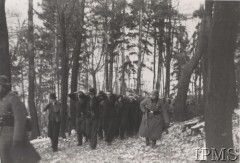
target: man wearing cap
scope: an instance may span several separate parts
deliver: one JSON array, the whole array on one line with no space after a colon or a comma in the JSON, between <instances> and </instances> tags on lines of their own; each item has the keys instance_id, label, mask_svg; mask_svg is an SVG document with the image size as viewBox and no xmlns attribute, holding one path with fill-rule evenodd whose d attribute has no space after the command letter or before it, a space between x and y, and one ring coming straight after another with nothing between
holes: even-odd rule
<instances>
[{"instance_id":1,"label":"man wearing cap","mask_svg":"<svg viewBox=\"0 0 240 163\"><path fill-rule=\"evenodd\" d=\"M78 91L77 94L78 100L76 102L76 124L77 136L78 144L76 145L80 146L82 145L82 141L84 133L84 128L83 126L85 115L87 104L87 100L88 100L86 95L81 91Z\"/></svg>"},{"instance_id":2,"label":"man wearing cap","mask_svg":"<svg viewBox=\"0 0 240 163\"><path fill-rule=\"evenodd\" d=\"M106 98L107 98L105 93L103 91L99 91L98 95L99 105L99 113L100 111L99 120L99 125L98 134L101 140L102 138L103 140L104 125L104 120L106 112L105 110L106 108Z\"/></svg>"},{"instance_id":3,"label":"man wearing cap","mask_svg":"<svg viewBox=\"0 0 240 163\"><path fill-rule=\"evenodd\" d=\"M35 163L39 161L40 157L34 148L30 143L27 137L26 128L26 122L28 113L24 104L20 100L15 93L11 93L11 85L8 78L4 75L0 75L0 157L2 163L16 163L14 162L23 163Z\"/></svg>"},{"instance_id":4,"label":"man wearing cap","mask_svg":"<svg viewBox=\"0 0 240 163\"><path fill-rule=\"evenodd\" d=\"M152 147L155 147L156 145L156 141L161 138L161 136L163 131L164 123L167 127L169 124L169 120L168 116L167 111L163 105L162 99L161 101L159 98L159 92L156 90L155 90L151 93L151 97L149 97L143 100L140 105L141 109L144 114L142 118L142 121L139 130L139 135L146 138L146 145L147 147L150 143L150 139L152 142Z\"/></svg>"},{"instance_id":5,"label":"man wearing cap","mask_svg":"<svg viewBox=\"0 0 240 163\"><path fill-rule=\"evenodd\" d=\"M128 110L129 117L128 120L128 134L129 136L133 136L137 134L138 132L141 121L142 115L141 111L139 107L141 107L138 105L140 105L136 98L132 95L129 95L128 106L129 109Z\"/></svg>"},{"instance_id":6,"label":"man wearing cap","mask_svg":"<svg viewBox=\"0 0 240 163\"><path fill-rule=\"evenodd\" d=\"M115 127L116 129L117 115L117 111L115 105L115 103L117 99L115 95L109 90L105 93L107 94L106 103L106 111L104 123L105 139L105 140L109 146L113 140L116 133Z\"/></svg>"},{"instance_id":7,"label":"man wearing cap","mask_svg":"<svg viewBox=\"0 0 240 163\"><path fill-rule=\"evenodd\" d=\"M61 103L57 101L57 98L55 93L51 93L49 96L49 101L48 105L44 108L44 111L47 111L48 109L48 121L49 119L48 126L48 135L51 140L52 147L53 151L54 152L58 151L58 139L60 130L61 114L60 116L61 108Z\"/></svg>"},{"instance_id":8,"label":"man wearing cap","mask_svg":"<svg viewBox=\"0 0 240 163\"><path fill-rule=\"evenodd\" d=\"M99 102L96 96L96 90L94 88L90 88L89 91L89 95L90 97L87 103L86 116L86 125L87 135L89 139L90 137L90 146L92 150L96 149L97 143L98 124L99 114Z\"/></svg>"}]
</instances>

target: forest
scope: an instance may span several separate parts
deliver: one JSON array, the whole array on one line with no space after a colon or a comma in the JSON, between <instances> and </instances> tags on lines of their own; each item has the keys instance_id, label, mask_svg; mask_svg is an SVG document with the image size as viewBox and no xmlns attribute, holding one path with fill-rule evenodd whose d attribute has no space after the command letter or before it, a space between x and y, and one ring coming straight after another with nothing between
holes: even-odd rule
<instances>
[{"instance_id":1,"label":"forest","mask_svg":"<svg viewBox=\"0 0 240 163\"><path fill-rule=\"evenodd\" d=\"M101 91L109 90L116 94L127 96L132 93L140 99L147 97L152 90L159 90L161 98L171 99L174 104L173 123L179 124L200 116L204 117L205 126L204 127L206 148L234 148L232 117L235 113L234 109L239 110L240 94L240 51L239 29L240 3L236 1L211 1L207 0L196 10L190 15L182 14L179 10L179 0L42 0L35 5L34 0L28 0L27 20L20 21L20 14L5 10L5 0L0 0L0 75L5 75L11 79L12 91L16 92L22 101L27 107L32 118L31 140L44 136L47 124L47 118L42 109L48 102L48 94L55 92L62 105L61 116L61 136L65 138L65 133L69 132L69 123L76 121L72 118L77 112L73 101L68 98L68 94L80 90L86 93L91 88ZM16 28L8 27L7 18L14 18ZM193 31L189 31L188 26L191 21L195 21ZM39 23L35 23L34 17L39 19ZM187 109L191 104L191 114ZM225 133L227 136L219 136Z\"/></svg>"}]
</instances>

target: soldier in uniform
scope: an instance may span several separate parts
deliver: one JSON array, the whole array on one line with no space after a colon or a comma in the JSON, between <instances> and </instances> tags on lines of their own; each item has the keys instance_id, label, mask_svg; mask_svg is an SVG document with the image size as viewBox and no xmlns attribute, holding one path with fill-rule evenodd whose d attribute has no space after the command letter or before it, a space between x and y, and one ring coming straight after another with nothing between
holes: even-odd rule
<instances>
[{"instance_id":1,"label":"soldier in uniform","mask_svg":"<svg viewBox=\"0 0 240 163\"><path fill-rule=\"evenodd\" d=\"M150 143L150 139L152 142L152 147L155 147L156 143L157 140L160 139L163 131L164 126L168 126L169 124L169 120L166 108L162 106L164 105L163 104L162 100L159 99L159 92L156 90L154 90L151 95L151 97L149 97L143 100L140 105L141 109L144 114L142 118L142 120L139 131L139 135L146 138L146 145L147 147Z\"/></svg>"},{"instance_id":2,"label":"soldier in uniform","mask_svg":"<svg viewBox=\"0 0 240 163\"><path fill-rule=\"evenodd\" d=\"M15 93L10 92L11 89L11 85L8 78L4 75L0 75L0 157L2 163L35 163L39 162L40 158L39 154L36 151L32 145L27 138L26 127L27 118L28 114L25 106L20 100Z\"/></svg>"},{"instance_id":3,"label":"soldier in uniform","mask_svg":"<svg viewBox=\"0 0 240 163\"><path fill-rule=\"evenodd\" d=\"M44 111L47 111L47 109L49 114L48 117L48 121L49 119L48 126L48 135L51 140L53 152L59 151L58 150L58 141L60 129L61 115L60 116L61 108L61 103L57 101L57 98L55 93L51 93L49 96L49 103L44 109Z\"/></svg>"}]
</instances>

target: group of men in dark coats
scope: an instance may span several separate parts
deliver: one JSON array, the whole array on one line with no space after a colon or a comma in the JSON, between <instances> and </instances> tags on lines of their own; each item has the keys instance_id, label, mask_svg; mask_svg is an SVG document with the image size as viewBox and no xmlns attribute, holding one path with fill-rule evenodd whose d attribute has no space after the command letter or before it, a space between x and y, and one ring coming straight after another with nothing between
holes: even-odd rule
<instances>
[{"instance_id":1,"label":"group of men in dark coats","mask_svg":"<svg viewBox=\"0 0 240 163\"><path fill-rule=\"evenodd\" d=\"M123 139L127 136L139 135L146 138L146 145L149 145L151 140L154 147L156 145L156 141L161 138L162 132L166 130L169 124L169 113L168 115L169 103L165 100L159 99L159 91L153 91L150 97L148 97L141 102L133 96L114 95L110 90L105 93L101 91L97 94L95 89L91 88L87 94L85 94L81 91L69 94L70 99L73 100L76 106L76 113L74 118L76 118L76 125L78 144L76 145L82 145L84 136L88 142L89 140L91 149L96 149L97 143L97 138L104 139L109 146L116 137ZM10 91L11 84L6 76L0 76L0 158L3 163L13 162L32 163L40 161L40 156L29 142L27 135L27 118L28 114L25 106L15 94ZM53 151L58 151L58 141L61 118L61 103L58 102L55 94L50 94L48 105L43 109L49 112L48 135L51 139Z\"/></svg>"},{"instance_id":2,"label":"group of men in dark coats","mask_svg":"<svg viewBox=\"0 0 240 163\"><path fill-rule=\"evenodd\" d=\"M114 94L110 91L105 92L101 91L97 94L95 89L91 88L87 94L85 94L81 91L69 94L71 100L75 101L76 107L76 117L72 117L76 119L76 128L78 140L78 145L82 145L83 137L85 137L87 141L90 140L90 145L91 149L95 149L97 145L97 137L105 140L108 145L111 145L112 141L117 137L123 140L126 135L130 136L137 135L138 131L141 121L142 114L140 109L140 105L139 101L132 96L125 97L121 95Z\"/></svg>"}]
</instances>

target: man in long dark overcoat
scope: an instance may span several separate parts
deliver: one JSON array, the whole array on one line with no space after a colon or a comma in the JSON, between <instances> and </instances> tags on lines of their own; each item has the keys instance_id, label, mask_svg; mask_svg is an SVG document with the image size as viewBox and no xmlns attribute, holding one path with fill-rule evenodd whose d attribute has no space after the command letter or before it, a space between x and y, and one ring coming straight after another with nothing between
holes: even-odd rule
<instances>
[{"instance_id":1,"label":"man in long dark overcoat","mask_svg":"<svg viewBox=\"0 0 240 163\"><path fill-rule=\"evenodd\" d=\"M48 136L51 140L52 148L54 152L58 151L58 141L60 129L61 117L61 108L62 106L60 102L58 101L55 93L51 93L49 96L49 102L45 108L44 107L44 111L48 111L48 121L49 119L48 126Z\"/></svg>"},{"instance_id":2,"label":"man in long dark overcoat","mask_svg":"<svg viewBox=\"0 0 240 163\"><path fill-rule=\"evenodd\" d=\"M128 120L128 108L127 101L121 94L118 98L118 99L115 104L115 105L117 112L117 127L116 125L117 135L121 136L120 137L120 139L124 139L124 136L126 132Z\"/></svg>"},{"instance_id":3,"label":"man in long dark overcoat","mask_svg":"<svg viewBox=\"0 0 240 163\"><path fill-rule=\"evenodd\" d=\"M129 113L128 120L128 127L127 132L128 130L128 135L131 136L136 135L138 132L141 121L142 115L140 108L140 105L138 101L133 95L129 95L128 100L128 104L127 102L128 108L128 115Z\"/></svg>"},{"instance_id":4,"label":"man in long dark overcoat","mask_svg":"<svg viewBox=\"0 0 240 163\"><path fill-rule=\"evenodd\" d=\"M156 143L157 140L160 139L163 131L164 126L168 126L169 124L169 120L168 116L167 111L163 105L162 99L161 101L159 98L159 92L156 90L154 90L151 95L151 97L149 97L143 100L140 105L141 109L144 114L142 118L142 120L139 131L139 135L146 138L146 145L148 146L150 142L151 139L152 143L152 146L155 147Z\"/></svg>"},{"instance_id":5,"label":"man in long dark overcoat","mask_svg":"<svg viewBox=\"0 0 240 163\"><path fill-rule=\"evenodd\" d=\"M90 88L89 91L89 95L90 97L87 103L86 116L86 129L87 134L90 139L90 145L91 149L96 149L97 143L98 124L99 118L99 102L96 96L96 90L94 88Z\"/></svg>"},{"instance_id":6,"label":"man in long dark overcoat","mask_svg":"<svg viewBox=\"0 0 240 163\"><path fill-rule=\"evenodd\" d=\"M105 140L106 141L108 145L110 145L114 138L116 132L115 127L116 129L117 114L115 106L116 98L116 96L112 94L112 92L111 91L107 91L106 94L107 94L106 105L105 112L106 110L105 118L104 122Z\"/></svg>"},{"instance_id":7,"label":"man in long dark overcoat","mask_svg":"<svg viewBox=\"0 0 240 163\"><path fill-rule=\"evenodd\" d=\"M102 91L99 91L98 97L99 103L99 113L100 111L99 120L99 125L98 134L101 140L102 138L103 140L104 133L103 135L104 131L104 120L106 112L105 110L106 108L106 100L105 102L106 98L106 94Z\"/></svg>"},{"instance_id":8,"label":"man in long dark overcoat","mask_svg":"<svg viewBox=\"0 0 240 163\"><path fill-rule=\"evenodd\" d=\"M10 92L11 86L9 80L6 76L0 75L0 153L1 163L37 163L40 159L39 155L34 148L30 143L27 137L26 128L27 116L28 114L25 106L20 100L15 93Z\"/></svg>"}]
</instances>

